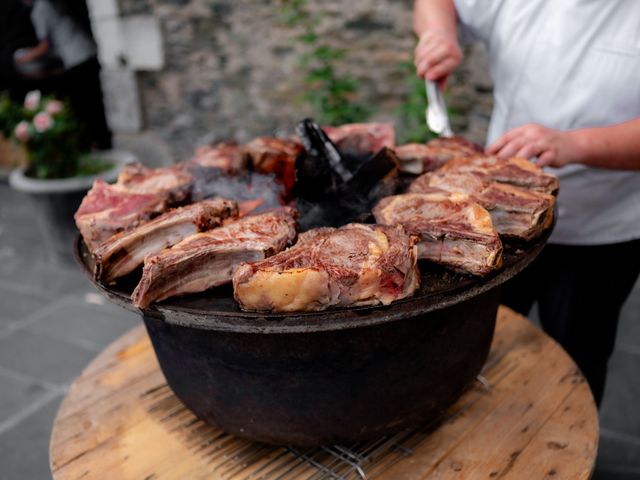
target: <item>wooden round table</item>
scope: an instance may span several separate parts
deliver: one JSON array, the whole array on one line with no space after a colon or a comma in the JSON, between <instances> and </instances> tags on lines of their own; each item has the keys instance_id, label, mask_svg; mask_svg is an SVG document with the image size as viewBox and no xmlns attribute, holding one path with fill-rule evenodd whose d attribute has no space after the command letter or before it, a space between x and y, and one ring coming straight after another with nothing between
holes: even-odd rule
<instances>
[{"instance_id":1,"label":"wooden round table","mask_svg":"<svg viewBox=\"0 0 640 480\"><path fill-rule=\"evenodd\" d=\"M437 422L367 443L309 449L269 446L235 438L197 419L172 393L165 381L143 326L135 328L114 342L91 363L73 384L57 415L50 445L51 467L55 480L88 478L133 479L292 479L296 478L377 479L589 479L593 470L598 442L597 411L588 386L574 363L556 343L524 318L501 306L490 355L479 381Z\"/></svg>"}]
</instances>

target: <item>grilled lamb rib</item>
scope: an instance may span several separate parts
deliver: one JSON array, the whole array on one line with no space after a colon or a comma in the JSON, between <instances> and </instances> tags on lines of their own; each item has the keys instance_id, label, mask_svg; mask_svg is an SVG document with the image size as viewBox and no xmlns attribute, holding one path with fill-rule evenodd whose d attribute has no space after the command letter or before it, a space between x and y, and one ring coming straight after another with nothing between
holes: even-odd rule
<instances>
[{"instance_id":1,"label":"grilled lamb rib","mask_svg":"<svg viewBox=\"0 0 640 480\"><path fill-rule=\"evenodd\" d=\"M402 228L376 225L350 224L337 229L331 228L318 228L301 234L297 244L287 250L265 260L239 266L233 277L234 295L242 309L254 311L318 311L333 306L349 306L387 304L413 294L419 285L419 274L416 263L415 239L405 233Z\"/></svg>"},{"instance_id":2,"label":"grilled lamb rib","mask_svg":"<svg viewBox=\"0 0 640 480\"><path fill-rule=\"evenodd\" d=\"M228 283L236 266L242 262L250 262L260 260L279 252L294 240L296 233L295 223L296 211L289 207L285 207L254 216L245 217L209 231L193 235L156 255L152 255L145 258L142 278L132 295L132 303L139 308L145 308L152 303L174 296L205 291L210 288Z\"/></svg>"},{"instance_id":3,"label":"grilled lamb rib","mask_svg":"<svg viewBox=\"0 0 640 480\"><path fill-rule=\"evenodd\" d=\"M409 173L418 174L435 170L442 166L447 162L455 158L471 158L482 154L482 148L460 137L453 137L451 138L439 138L432 140L425 144L412 143L395 147L395 151L400 160L400 169L405 172Z\"/></svg>"},{"instance_id":4,"label":"grilled lamb rib","mask_svg":"<svg viewBox=\"0 0 640 480\"><path fill-rule=\"evenodd\" d=\"M91 190L87 193L74 217L77 226L89 250L93 252L106 240L117 233L134 227L167 209L167 199L166 194L154 194L134 193L119 185L110 185L101 180L96 180Z\"/></svg>"},{"instance_id":5,"label":"grilled lamb rib","mask_svg":"<svg viewBox=\"0 0 640 480\"><path fill-rule=\"evenodd\" d=\"M184 164L188 168L194 165L220 170L224 172L243 172L246 168L246 159L241 147L234 143L220 143L216 145L205 145L197 148L193 157Z\"/></svg>"},{"instance_id":6,"label":"grilled lamb rib","mask_svg":"<svg viewBox=\"0 0 640 480\"><path fill-rule=\"evenodd\" d=\"M149 168L137 163L125 165L116 183L130 192L142 194L165 194L170 205L177 205L183 203L190 196L192 185L194 180L193 176L184 170L182 164L177 164L171 167L155 168Z\"/></svg>"},{"instance_id":7,"label":"grilled lamb rib","mask_svg":"<svg viewBox=\"0 0 640 480\"><path fill-rule=\"evenodd\" d=\"M480 176L467 172L437 172L427 173L417 178L409 188L409 192L416 193L427 192L436 187L451 192L461 192L469 195L477 202L489 211L495 229L502 236L528 241L540 235L552 222L555 197L545 193L485 180Z\"/></svg>"},{"instance_id":8,"label":"grilled lamb rib","mask_svg":"<svg viewBox=\"0 0 640 480\"><path fill-rule=\"evenodd\" d=\"M295 182L295 163L298 156L303 152L303 148L301 144L291 139L281 139L273 137L258 137L242 147L243 151L248 158L255 172L266 174L275 174L276 178L283 184L288 195Z\"/></svg>"},{"instance_id":9,"label":"grilled lamb rib","mask_svg":"<svg viewBox=\"0 0 640 480\"><path fill-rule=\"evenodd\" d=\"M329 126L323 127L323 129L333 143L337 146L341 153L352 154L374 153L384 148L393 148L395 145L395 129L393 123L357 123L353 124L347 124L335 127Z\"/></svg>"},{"instance_id":10,"label":"grilled lamb rib","mask_svg":"<svg viewBox=\"0 0 640 480\"><path fill-rule=\"evenodd\" d=\"M237 216L238 208L236 202L220 199L212 199L172 210L128 232L123 232L112 237L95 251L94 255L96 267L95 272L96 279L105 282L110 282L119 277L124 276L143 264L145 257L150 254L157 254L162 250L173 245L198 232L206 231L221 224L224 219Z\"/></svg>"},{"instance_id":11,"label":"grilled lamb rib","mask_svg":"<svg viewBox=\"0 0 640 480\"><path fill-rule=\"evenodd\" d=\"M452 193L434 189L427 193L408 193L384 198L373 210L377 223L391 225L402 225L408 232L419 236L418 257L444 265L454 270L481 276L489 273L502 265L502 245L498 235L493 226L489 213L463 193Z\"/></svg>"},{"instance_id":12,"label":"grilled lamb rib","mask_svg":"<svg viewBox=\"0 0 640 480\"><path fill-rule=\"evenodd\" d=\"M557 177L544 171L533 163L523 158L514 157L507 159L500 159L496 157L482 156L478 156L470 158L456 158L446 163L439 171L443 173L472 173L486 180L507 184L555 195L559 188L559 182Z\"/></svg>"}]
</instances>

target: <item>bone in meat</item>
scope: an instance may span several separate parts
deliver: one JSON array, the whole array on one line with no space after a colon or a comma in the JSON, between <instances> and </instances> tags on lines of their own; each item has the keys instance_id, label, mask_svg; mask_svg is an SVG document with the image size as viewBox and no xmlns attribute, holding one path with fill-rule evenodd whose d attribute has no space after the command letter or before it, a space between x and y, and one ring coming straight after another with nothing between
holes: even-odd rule
<instances>
[{"instance_id":1,"label":"bone in meat","mask_svg":"<svg viewBox=\"0 0 640 480\"><path fill-rule=\"evenodd\" d=\"M250 262L260 260L281 251L294 240L296 235L295 210L289 207L282 208L234 221L209 231L193 235L156 255L147 256L144 261L143 275L132 295L133 305L144 309L152 303L174 296L205 291L210 288L230 282L234 269L242 262Z\"/></svg>"},{"instance_id":2,"label":"bone in meat","mask_svg":"<svg viewBox=\"0 0 640 480\"><path fill-rule=\"evenodd\" d=\"M238 208L236 202L220 199L211 199L169 211L150 221L132 230L118 234L112 237L98 248L94 254L96 268L95 273L96 279L105 282L109 282L119 277L124 276L143 264L144 258L148 255L158 253L162 250L173 245L198 232L206 231L221 224L224 219L237 216Z\"/></svg>"},{"instance_id":3,"label":"bone in meat","mask_svg":"<svg viewBox=\"0 0 640 480\"><path fill-rule=\"evenodd\" d=\"M505 159L489 156L478 156L470 158L457 158L446 163L439 171L443 173L454 172L458 173L465 172L473 173L486 180L513 185L550 194L556 194L559 188L559 182L557 177L544 171L533 163L523 158L516 157Z\"/></svg>"},{"instance_id":4,"label":"bone in meat","mask_svg":"<svg viewBox=\"0 0 640 480\"><path fill-rule=\"evenodd\" d=\"M409 191L415 193L428 191L434 187L451 192L462 192L467 194L489 211L494 227L501 236L528 241L539 236L552 222L555 197L542 192L516 187L512 185L485 180L480 176L467 172L458 173L454 172L433 172L425 174L418 178L411 184Z\"/></svg>"},{"instance_id":5,"label":"bone in meat","mask_svg":"<svg viewBox=\"0 0 640 480\"><path fill-rule=\"evenodd\" d=\"M374 153L383 148L393 148L395 145L395 129L393 123L356 123L352 124L346 124L334 127L330 126L322 127L332 142L336 144L341 153L353 154Z\"/></svg>"},{"instance_id":6,"label":"bone in meat","mask_svg":"<svg viewBox=\"0 0 640 480\"><path fill-rule=\"evenodd\" d=\"M184 164L187 168L193 165L197 165L202 167L216 169L226 172L243 172L246 168L246 162L245 155L241 147L234 143L222 143L215 145L205 145L197 148L193 157Z\"/></svg>"},{"instance_id":7,"label":"bone in meat","mask_svg":"<svg viewBox=\"0 0 640 480\"><path fill-rule=\"evenodd\" d=\"M193 176L184 170L182 164L178 164L170 167L154 168L148 168L139 163L133 163L125 166L118 178L117 184L121 186L130 192L142 194L165 194L170 205L176 205L182 203L189 198L193 181Z\"/></svg>"},{"instance_id":8,"label":"bone in meat","mask_svg":"<svg viewBox=\"0 0 640 480\"><path fill-rule=\"evenodd\" d=\"M92 188L83 199L81 204L74 217L77 226L89 250L93 252L106 240L115 234L135 227L167 209L166 194L149 194L133 193L119 185L110 185L101 180L96 180Z\"/></svg>"},{"instance_id":9,"label":"bone in meat","mask_svg":"<svg viewBox=\"0 0 640 480\"><path fill-rule=\"evenodd\" d=\"M419 236L418 253L419 258L426 259L460 272L481 276L488 274L502 265L502 245L499 237L493 226L489 213L463 193L452 193L434 189L427 193L410 193L383 198L373 210L377 223L391 225L402 225L408 232Z\"/></svg>"},{"instance_id":10,"label":"bone in meat","mask_svg":"<svg viewBox=\"0 0 640 480\"><path fill-rule=\"evenodd\" d=\"M338 228L318 228L301 234L295 246L263 261L240 265L233 277L234 295L243 310L284 312L299 311L318 311L333 306L387 305L396 300L412 295L419 286L419 274L416 263L417 255L415 240L400 227L358 224L351 224Z\"/></svg>"},{"instance_id":11,"label":"bone in meat","mask_svg":"<svg viewBox=\"0 0 640 480\"><path fill-rule=\"evenodd\" d=\"M274 174L284 187L287 196L295 182L295 164L297 156L302 153L303 149L302 144L290 139L281 139L273 137L258 137L242 147L243 151L248 158L255 172L266 174Z\"/></svg>"},{"instance_id":12,"label":"bone in meat","mask_svg":"<svg viewBox=\"0 0 640 480\"><path fill-rule=\"evenodd\" d=\"M455 158L467 158L479 155L483 151L480 147L460 137L453 137L451 138L440 138L432 140L425 144L411 143L404 145L395 147L395 151L399 158L401 171L414 174L418 174L435 170L439 168L449 161Z\"/></svg>"}]
</instances>

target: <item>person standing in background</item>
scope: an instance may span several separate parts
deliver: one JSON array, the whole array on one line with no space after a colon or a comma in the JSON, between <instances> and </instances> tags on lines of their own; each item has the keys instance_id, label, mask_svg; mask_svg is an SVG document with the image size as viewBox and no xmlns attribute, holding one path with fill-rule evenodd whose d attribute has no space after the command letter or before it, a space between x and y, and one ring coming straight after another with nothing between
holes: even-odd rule
<instances>
[{"instance_id":1,"label":"person standing in background","mask_svg":"<svg viewBox=\"0 0 640 480\"><path fill-rule=\"evenodd\" d=\"M18 0L0 1L0 92L7 91L15 102L22 102L27 92L34 89L45 89L35 82L27 81L19 76L14 65L14 51L33 45L37 40L30 19L30 11Z\"/></svg>"},{"instance_id":2,"label":"person standing in background","mask_svg":"<svg viewBox=\"0 0 640 480\"><path fill-rule=\"evenodd\" d=\"M21 56L15 62L25 64L52 52L61 58L64 66L63 92L70 102L73 110L80 123L84 125L93 147L101 150L110 149L112 145L112 134L107 124L100 78L100 66L97 56L97 46L86 26L72 15L64 3L50 0L22 0L26 4L32 4L31 19L39 43Z\"/></svg>"},{"instance_id":3,"label":"person standing in background","mask_svg":"<svg viewBox=\"0 0 640 480\"><path fill-rule=\"evenodd\" d=\"M566 0L416 0L414 12L414 26L419 39L415 52L415 65L419 75L444 85L448 76L462 60L462 52L457 41L457 20L487 46L494 85L494 107L487 140L487 153L507 158L513 156L532 158L560 178L557 224L547 246L533 265L503 287L502 303L526 315L537 300L542 327L567 350L587 378L597 404L602 400L608 360L613 351L619 314L640 272L640 27L640 0Z\"/></svg>"}]
</instances>

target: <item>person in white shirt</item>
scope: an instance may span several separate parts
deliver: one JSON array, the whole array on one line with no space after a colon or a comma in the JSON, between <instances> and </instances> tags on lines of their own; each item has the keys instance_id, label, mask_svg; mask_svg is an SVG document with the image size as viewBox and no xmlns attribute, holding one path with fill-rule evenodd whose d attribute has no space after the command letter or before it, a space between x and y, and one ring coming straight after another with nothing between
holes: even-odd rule
<instances>
[{"instance_id":1,"label":"person in white shirt","mask_svg":"<svg viewBox=\"0 0 640 480\"><path fill-rule=\"evenodd\" d=\"M68 97L75 115L87 130L91 146L103 150L110 149L112 145L112 134L107 124L100 78L100 66L97 56L97 47L88 28L83 26L81 21L73 15L66 3L59 0L22 0L25 5L32 6L31 19L39 43L16 59L18 63L27 63L51 53L59 57L64 65L63 95Z\"/></svg>"},{"instance_id":2,"label":"person in white shirt","mask_svg":"<svg viewBox=\"0 0 640 480\"><path fill-rule=\"evenodd\" d=\"M494 85L494 107L487 140L487 153L503 157L519 156L529 158L559 176L558 221L548 245L532 266L503 288L503 302L525 315L537 300L542 325L573 357L587 378L597 403L602 399L608 359L613 350L619 313L640 272L640 27L640 1L634 0L416 0L414 10L414 26L419 39L415 52L415 65L419 75L438 82L443 88L447 78L463 58L457 37L457 22L487 46Z\"/></svg>"}]
</instances>

